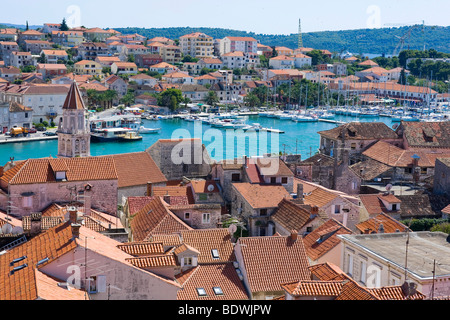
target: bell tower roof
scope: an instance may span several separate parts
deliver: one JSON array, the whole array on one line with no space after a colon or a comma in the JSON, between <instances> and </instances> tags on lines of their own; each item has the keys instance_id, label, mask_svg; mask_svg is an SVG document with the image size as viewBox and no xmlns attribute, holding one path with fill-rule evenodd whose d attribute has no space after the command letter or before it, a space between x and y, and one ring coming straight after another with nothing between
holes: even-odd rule
<instances>
[{"instance_id":1,"label":"bell tower roof","mask_svg":"<svg viewBox=\"0 0 450 320\"><path fill-rule=\"evenodd\" d=\"M78 87L75 81L74 81L71 86L65 101L63 105L63 110L67 109L72 110L85 110L85 106Z\"/></svg>"}]
</instances>

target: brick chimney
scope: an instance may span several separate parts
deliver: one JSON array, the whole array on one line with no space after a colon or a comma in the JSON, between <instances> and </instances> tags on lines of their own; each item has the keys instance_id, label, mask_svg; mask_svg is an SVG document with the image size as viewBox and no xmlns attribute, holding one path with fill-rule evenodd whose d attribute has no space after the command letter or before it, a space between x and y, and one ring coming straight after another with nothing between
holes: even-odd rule
<instances>
[{"instance_id":1,"label":"brick chimney","mask_svg":"<svg viewBox=\"0 0 450 320\"><path fill-rule=\"evenodd\" d=\"M40 234L42 230L42 213L32 213L30 216L30 234L33 236Z\"/></svg>"},{"instance_id":2,"label":"brick chimney","mask_svg":"<svg viewBox=\"0 0 450 320\"><path fill-rule=\"evenodd\" d=\"M76 224L78 220L78 211L76 207L72 206L70 207L68 207L67 210L69 213L69 221L74 224Z\"/></svg>"},{"instance_id":3,"label":"brick chimney","mask_svg":"<svg viewBox=\"0 0 450 320\"><path fill-rule=\"evenodd\" d=\"M171 196L168 194L167 194L163 196L163 200L168 204L170 204L170 202Z\"/></svg>"},{"instance_id":4,"label":"brick chimney","mask_svg":"<svg viewBox=\"0 0 450 320\"><path fill-rule=\"evenodd\" d=\"M294 229L292 230L291 231L290 237L293 242L296 242L298 238L298 231Z\"/></svg>"},{"instance_id":5,"label":"brick chimney","mask_svg":"<svg viewBox=\"0 0 450 320\"><path fill-rule=\"evenodd\" d=\"M73 223L71 224L72 236L73 239L78 238L79 238L80 232L81 224Z\"/></svg>"}]
</instances>

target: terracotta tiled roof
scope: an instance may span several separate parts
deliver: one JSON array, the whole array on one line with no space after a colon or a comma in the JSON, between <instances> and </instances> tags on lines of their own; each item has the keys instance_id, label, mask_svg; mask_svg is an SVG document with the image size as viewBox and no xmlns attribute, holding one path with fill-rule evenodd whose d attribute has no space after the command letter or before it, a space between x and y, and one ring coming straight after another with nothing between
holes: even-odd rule
<instances>
[{"instance_id":1,"label":"terracotta tiled roof","mask_svg":"<svg viewBox=\"0 0 450 320\"><path fill-rule=\"evenodd\" d=\"M313 261L318 259L340 244L340 240L336 235L347 234L353 234L353 232L334 219L330 219L322 225L304 237L303 239L307 255Z\"/></svg>"},{"instance_id":2,"label":"terracotta tiled roof","mask_svg":"<svg viewBox=\"0 0 450 320\"><path fill-rule=\"evenodd\" d=\"M133 242L121 244L117 246L120 249L133 256L142 256L151 255L164 254L164 251L163 247L162 242L161 242L139 241L141 242Z\"/></svg>"},{"instance_id":3,"label":"terracotta tiled roof","mask_svg":"<svg viewBox=\"0 0 450 320\"><path fill-rule=\"evenodd\" d=\"M129 213L130 217L134 216L137 212L141 210L144 206L154 199L154 197L147 197L143 196L145 197L128 197L127 200Z\"/></svg>"},{"instance_id":4,"label":"terracotta tiled roof","mask_svg":"<svg viewBox=\"0 0 450 320\"><path fill-rule=\"evenodd\" d=\"M364 288L358 284L354 281L348 281L348 282L344 284L340 294L336 299L337 300L379 300L379 298L368 290Z\"/></svg>"},{"instance_id":5,"label":"terracotta tiled roof","mask_svg":"<svg viewBox=\"0 0 450 320\"><path fill-rule=\"evenodd\" d=\"M338 197L339 196L322 188L316 188L309 194L304 197L304 203L307 204L316 206L320 208L328 204L332 201Z\"/></svg>"},{"instance_id":6,"label":"terracotta tiled roof","mask_svg":"<svg viewBox=\"0 0 450 320\"><path fill-rule=\"evenodd\" d=\"M284 290L293 296L312 296L316 297L320 296L337 297L340 293L342 289L344 284L339 281L325 281L305 280L301 280L303 281L288 283L290 284L283 284L282 286Z\"/></svg>"},{"instance_id":7,"label":"terracotta tiled roof","mask_svg":"<svg viewBox=\"0 0 450 320\"><path fill-rule=\"evenodd\" d=\"M249 300L244 286L242 282L239 278L232 263L223 263L222 264L206 265L200 265L194 268L188 270L176 276L176 280L180 283L182 287L177 294L177 300ZM202 288L206 291L206 296L199 296L197 289ZM216 294L214 290L215 287L220 287L222 294Z\"/></svg>"},{"instance_id":8,"label":"terracotta tiled roof","mask_svg":"<svg viewBox=\"0 0 450 320\"><path fill-rule=\"evenodd\" d=\"M64 222L65 222L65 220L63 216L42 216L41 224L41 228L43 231L54 227ZM29 232L31 228L31 216L26 216L22 218L22 220L23 228L24 232Z\"/></svg>"},{"instance_id":9,"label":"terracotta tiled roof","mask_svg":"<svg viewBox=\"0 0 450 320\"><path fill-rule=\"evenodd\" d=\"M378 66L378 64L371 60L368 60L364 61L358 64L361 66Z\"/></svg>"},{"instance_id":10,"label":"terracotta tiled roof","mask_svg":"<svg viewBox=\"0 0 450 320\"><path fill-rule=\"evenodd\" d=\"M74 81L70 87L67 97L63 105L63 109L85 110L84 102L82 98L81 94L76 83Z\"/></svg>"},{"instance_id":11,"label":"terracotta tiled roof","mask_svg":"<svg viewBox=\"0 0 450 320\"><path fill-rule=\"evenodd\" d=\"M381 223L383 226L384 233L388 233L399 232L405 232L408 227L384 213L380 213L380 214L356 225L356 228L363 233L378 233L379 228Z\"/></svg>"},{"instance_id":12,"label":"terracotta tiled roof","mask_svg":"<svg viewBox=\"0 0 450 320\"><path fill-rule=\"evenodd\" d=\"M359 162L349 167L357 176L366 181L370 181L373 180L382 174L386 172L392 168L387 165L369 158L368 160Z\"/></svg>"},{"instance_id":13,"label":"terracotta tiled roof","mask_svg":"<svg viewBox=\"0 0 450 320\"><path fill-rule=\"evenodd\" d=\"M172 234L150 234L145 240L147 241L160 242L162 243L164 247L176 247L182 244L180 235L178 233L174 233Z\"/></svg>"},{"instance_id":14,"label":"terracotta tiled roof","mask_svg":"<svg viewBox=\"0 0 450 320\"><path fill-rule=\"evenodd\" d=\"M381 300L406 300L407 296L404 293L401 287L402 286L386 286L388 287L383 287L379 288L369 289L370 292L376 296ZM410 300L425 300L426 296L420 292L418 291L413 295L407 298Z\"/></svg>"},{"instance_id":15,"label":"terracotta tiled roof","mask_svg":"<svg viewBox=\"0 0 450 320\"><path fill-rule=\"evenodd\" d=\"M413 156L416 155L420 157L417 164L421 167L434 167L436 158L442 157L445 158L450 158L450 152L430 152L406 150L396 147L388 143L380 141L375 144L362 153L363 155L369 158L377 161L392 167L411 167L413 163Z\"/></svg>"},{"instance_id":16,"label":"terracotta tiled roof","mask_svg":"<svg viewBox=\"0 0 450 320\"><path fill-rule=\"evenodd\" d=\"M310 272L313 277L318 279L319 280L326 281L344 279L350 279L338 266L330 262L325 262L325 263L313 265L309 267Z\"/></svg>"},{"instance_id":17,"label":"terracotta tiled roof","mask_svg":"<svg viewBox=\"0 0 450 320\"><path fill-rule=\"evenodd\" d=\"M137 267L142 268L166 267L174 267L177 265L173 254L163 254L159 255L156 255L144 257L130 258L126 260Z\"/></svg>"},{"instance_id":18,"label":"terracotta tiled roof","mask_svg":"<svg viewBox=\"0 0 450 320\"><path fill-rule=\"evenodd\" d=\"M289 237L279 237L274 236L270 237L258 237L240 238L238 241L241 252L242 250L243 261L248 280L249 290L252 292L275 291L282 291L281 285L289 282L310 279L309 265L304 246L303 241L299 236L295 242Z\"/></svg>"},{"instance_id":19,"label":"terracotta tiled roof","mask_svg":"<svg viewBox=\"0 0 450 320\"><path fill-rule=\"evenodd\" d=\"M191 228L169 210L166 203L159 197L155 197L155 199L150 202L141 209L133 218L130 223L134 241L142 241L152 234L170 234L174 232L178 232L184 230L191 230Z\"/></svg>"},{"instance_id":20,"label":"terracotta tiled roof","mask_svg":"<svg viewBox=\"0 0 450 320\"><path fill-rule=\"evenodd\" d=\"M450 216L450 205L446 206L444 209L440 210L443 212L441 213L449 214Z\"/></svg>"},{"instance_id":21,"label":"terracotta tiled roof","mask_svg":"<svg viewBox=\"0 0 450 320\"><path fill-rule=\"evenodd\" d=\"M70 287L70 289L63 288L57 284L62 282L45 274L41 271L37 269L34 269L35 272L36 294L39 299L48 300L90 300L89 296L87 295L85 291Z\"/></svg>"},{"instance_id":22,"label":"terracotta tiled roof","mask_svg":"<svg viewBox=\"0 0 450 320\"><path fill-rule=\"evenodd\" d=\"M130 153L111 155L115 165L118 177L118 186L119 188L143 185L147 185L147 183L157 183L166 182L167 180L150 155L146 152L136 152L134 153Z\"/></svg>"},{"instance_id":23,"label":"terracotta tiled roof","mask_svg":"<svg viewBox=\"0 0 450 320\"><path fill-rule=\"evenodd\" d=\"M317 132L322 136L336 140L343 137L347 140L366 140L389 139L398 139L397 134L384 123L378 122L362 122L364 123L351 122L329 130Z\"/></svg>"},{"instance_id":24,"label":"terracotta tiled roof","mask_svg":"<svg viewBox=\"0 0 450 320\"><path fill-rule=\"evenodd\" d=\"M36 286L35 270L34 266L41 260L48 257L52 261L77 247L75 242L71 240L72 234L70 224L66 223L62 227L52 228L21 245L12 249L6 253L0 256L0 281L2 289L0 292L0 300L33 300L37 298L38 294ZM11 261L22 256L28 256L21 264L27 264L28 266L21 270L10 275L10 271L14 268L9 265Z\"/></svg>"},{"instance_id":25,"label":"terracotta tiled roof","mask_svg":"<svg viewBox=\"0 0 450 320\"><path fill-rule=\"evenodd\" d=\"M219 191L217 184L212 180L191 180L190 183L195 193L218 193Z\"/></svg>"},{"instance_id":26,"label":"terracotta tiled roof","mask_svg":"<svg viewBox=\"0 0 450 320\"><path fill-rule=\"evenodd\" d=\"M224 229L200 229L184 231L181 231L181 237L183 243L197 249L200 253L198 257L198 263L202 264L209 263L222 263L234 261L236 260L234 255L233 246L231 242L231 237L227 229L223 228ZM219 254L219 259L214 259L211 252L212 249L217 249Z\"/></svg>"},{"instance_id":27,"label":"terracotta tiled roof","mask_svg":"<svg viewBox=\"0 0 450 320\"><path fill-rule=\"evenodd\" d=\"M303 228L311 219L311 213L307 210L299 205L292 202L284 198L280 203L274 214L271 215L271 220L281 225L284 229L289 230L299 230Z\"/></svg>"},{"instance_id":28,"label":"terracotta tiled roof","mask_svg":"<svg viewBox=\"0 0 450 320\"><path fill-rule=\"evenodd\" d=\"M397 130L398 132L402 131L404 139L405 139L410 147L437 148L450 148L450 121L436 122L419 122L415 123L403 121Z\"/></svg>"},{"instance_id":29,"label":"terracotta tiled roof","mask_svg":"<svg viewBox=\"0 0 450 320\"><path fill-rule=\"evenodd\" d=\"M156 187L156 186L152 188L152 192L154 196L167 196L165 195L172 196L186 196L187 194L187 189L189 189L185 186L168 186Z\"/></svg>"},{"instance_id":30,"label":"terracotta tiled roof","mask_svg":"<svg viewBox=\"0 0 450 320\"><path fill-rule=\"evenodd\" d=\"M359 197L362 203L370 215L377 215L381 213L388 213L387 209L379 198L377 194L360 194Z\"/></svg>"},{"instance_id":31,"label":"terracotta tiled roof","mask_svg":"<svg viewBox=\"0 0 450 320\"><path fill-rule=\"evenodd\" d=\"M254 209L261 208L273 208L277 207L280 202L285 198L291 198L290 194L286 190L283 186L279 185L265 185L245 183L233 183L233 185L236 189L244 198Z\"/></svg>"}]
</instances>

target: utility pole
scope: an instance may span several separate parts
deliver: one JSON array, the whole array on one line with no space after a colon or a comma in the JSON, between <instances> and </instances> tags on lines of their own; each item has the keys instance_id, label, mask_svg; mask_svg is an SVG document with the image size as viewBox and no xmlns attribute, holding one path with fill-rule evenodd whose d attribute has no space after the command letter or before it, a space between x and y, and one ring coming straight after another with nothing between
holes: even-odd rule
<instances>
[{"instance_id":1,"label":"utility pole","mask_svg":"<svg viewBox=\"0 0 450 320\"><path fill-rule=\"evenodd\" d=\"M434 300L434 296L435 284L435 271L436 265L436 261L434 258L433 267L433 272L432 270L433 276L431 292L431 300Z\"/></svg>"}]
</instances>

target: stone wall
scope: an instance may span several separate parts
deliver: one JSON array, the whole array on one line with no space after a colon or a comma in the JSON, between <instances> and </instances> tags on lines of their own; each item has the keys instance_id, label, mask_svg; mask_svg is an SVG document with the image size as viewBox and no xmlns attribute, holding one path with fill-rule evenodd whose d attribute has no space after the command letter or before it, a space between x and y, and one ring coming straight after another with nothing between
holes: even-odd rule
<instances>
[{"instance_id":1,"label":"stone wall","mask_svg":"<svg viewBox=\"0 0 450 320\"><path fill-rule=\"evenodd\" d=\"M92 187L90 192L91 202L91 206L96 209L115 215L117 211L117 180L95 180L97 181L75 182L63 182L36 184L10 185L10 198L13 208L11 213L20 216L26 216L32 213L41 211L54 202L67 202L75 200L79 190L84 190L84 186L89 183ZM27 195L29 198L28 203L30 207L24 206Z\"/></svg>"}]
</instances>

